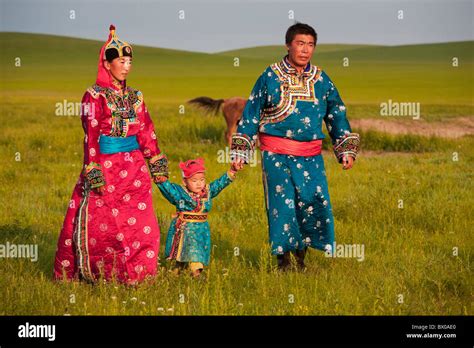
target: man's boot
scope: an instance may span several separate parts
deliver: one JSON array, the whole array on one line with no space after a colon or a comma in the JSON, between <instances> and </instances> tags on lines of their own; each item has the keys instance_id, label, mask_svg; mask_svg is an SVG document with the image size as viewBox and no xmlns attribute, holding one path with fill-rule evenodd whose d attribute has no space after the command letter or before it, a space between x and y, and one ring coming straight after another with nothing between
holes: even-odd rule
<instances>
[{"instance_id":1,"label":"man's boot","mask_svg":"<svg viewBox=\"0 0 474 348\"><path fill-rule=\"evenodd\" d=\"M305 270L306 268L305 264L304 263L304 259L307 251L307 247L303 248L305 249L297 250L295 250L294 253L296 260L296 265L299 270Z\"/></svg>"},{"instance_id":2,"label":"man's boot","mask_svg":"<svg viewBox=\"0 0 474 348\"><path fill-rule=\"evenodd\" d=\"M277 261L278 269L282 271L286 271L287 270L291 267L290 252L285 252L285 253L281 255L277 255Z\"/></svg>"}]
</instances>

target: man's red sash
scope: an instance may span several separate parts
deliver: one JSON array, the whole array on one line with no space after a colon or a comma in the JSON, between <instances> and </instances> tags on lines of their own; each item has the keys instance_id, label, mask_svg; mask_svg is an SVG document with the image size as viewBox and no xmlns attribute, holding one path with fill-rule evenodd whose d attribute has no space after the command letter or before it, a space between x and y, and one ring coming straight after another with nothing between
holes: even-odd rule
<instances>
[{"instance_id":1,"label":"man's red sash","mask_svg":"<svg viewBox=\"0 0 474 348\"><path fill-rule=\"evenodd\" d=\"M321 154L322 144L322 140L320 139L309 141L299 141L270 135L263 133L259 133L260 149L262 150L282 154L298 156L313 156Z\"/></svg>"}]
</instances>

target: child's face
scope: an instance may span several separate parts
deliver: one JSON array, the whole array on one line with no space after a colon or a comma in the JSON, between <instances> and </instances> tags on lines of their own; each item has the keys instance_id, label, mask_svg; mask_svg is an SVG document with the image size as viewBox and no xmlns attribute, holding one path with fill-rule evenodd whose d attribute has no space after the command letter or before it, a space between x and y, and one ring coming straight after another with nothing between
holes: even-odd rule
<instances>
[{"instance_id":1,"label":"child's face","mask_svg":"<svg viewBox=\"0 0 474 348\"><path fill-rule=\"evenodd\" d=\"M198 193L202 191L205 187L206 183L205 173L197 173L193 175L189 178L183 180L185 185L188 189L189 190L194 193Z\"/></svg>"}]
</instances>

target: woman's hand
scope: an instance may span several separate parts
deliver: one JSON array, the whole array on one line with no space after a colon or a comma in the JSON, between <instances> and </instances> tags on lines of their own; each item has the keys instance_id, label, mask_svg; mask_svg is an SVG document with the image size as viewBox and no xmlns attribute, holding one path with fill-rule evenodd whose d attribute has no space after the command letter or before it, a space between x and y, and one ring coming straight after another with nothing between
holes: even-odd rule
<instances>
[{"instance_id":1,"label":"woman's hand","mask_svg":"<svg viewBox=\"0 0 474 348\"><path fill-rule=\"evenodd\" d=\"M97 187L93 189L95 192L102 195L105 191L105 185L103 185L98 187Z\"/></svg>"},{"instance_id":2,"label":"woman's hand","mask_svg":"<svg viewBox=\"0 0 474 348\"><path fill-rule=\"evenodd\" d=\"M165 176L155 176L154 179L153 179L156 184L159 184L164 182L169 179Z\"/></svg>"}]
</instances>

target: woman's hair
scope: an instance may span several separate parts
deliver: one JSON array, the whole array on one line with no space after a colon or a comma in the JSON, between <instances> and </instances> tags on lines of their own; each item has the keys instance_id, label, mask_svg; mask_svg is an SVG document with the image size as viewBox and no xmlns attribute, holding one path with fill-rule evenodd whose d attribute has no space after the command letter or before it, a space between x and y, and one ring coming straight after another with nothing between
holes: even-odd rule
<instances>
[{"instance_id":1,"label":"woman's hair","mask_svg":"<svg viewBox=\"0 0 474 348\"><path fill-rule=\"evenodd\" d=\"M105 57L108 62L111 63L114 59L119 57L126 56L132 57L132 49L130 46L126 45L126 46L118 48L113 47L111 48L106 49L105 53Z\"/></svg>"}]
</instances>

